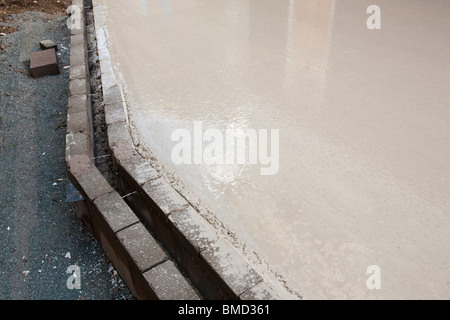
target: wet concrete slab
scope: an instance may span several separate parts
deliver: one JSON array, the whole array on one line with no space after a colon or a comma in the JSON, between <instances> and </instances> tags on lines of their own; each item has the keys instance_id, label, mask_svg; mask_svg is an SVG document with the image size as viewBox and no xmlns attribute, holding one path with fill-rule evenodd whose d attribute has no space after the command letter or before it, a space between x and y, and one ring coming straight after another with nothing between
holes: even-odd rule
<instances>
[{"instance_id":1,"label":"wet concrete slab","mask_svg":"<svg viewBox=\"0 0 450 320\"><path fill-rule=\"evenodd\" d=\"M299 285L307 298L449 298L449 247L450 221L448 217L450 182L449 120L450 46L448 41L450 6L447 1L377 1L381 11L381 30L372 30L367 27L369 1L265 1L130 1L94 1L94 5L102 5L103 19L97 26L105 37L98 39L100 50L107 53L113 67L107 76L112 91L118 83L126 100L130 130L136 144L154 167L164 172L174 186L222 232L256 261L264 261ZM261 176L259 165L175 165L171 157L173 131L180 128L193 132L194 121L202 121L204 129L279 129L279 171L273 176ZM368 266L380 267L382 290L372 290L367 286ZM156 187L152 181L147 187Z\"/></svg>"}]
</instances>

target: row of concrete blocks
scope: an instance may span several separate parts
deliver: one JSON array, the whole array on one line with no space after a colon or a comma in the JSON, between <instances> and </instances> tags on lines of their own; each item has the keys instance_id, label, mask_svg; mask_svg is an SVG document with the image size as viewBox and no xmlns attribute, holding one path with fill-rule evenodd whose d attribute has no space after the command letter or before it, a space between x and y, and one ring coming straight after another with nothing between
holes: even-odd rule
<instances>
[{"instance_id":1,"label":"row of concrete blocks","mask_svg":"<svg viewBox=\"0 0 450 320\"><path fill-rule=\"evenodd\" d=\"M144 159L138 154L133 146L119 86L103 82L103 93L109 145L118 174L118 183L121 194L126 195L125 200L111 187L93 163L90 104L84 23L81 30L72 30L70 65L70 94L68 108L66 159L69 179L82 194L84 201L76 204L77 214L91 230L115 266L124 281L138 299L276 299L281 298L216 230ZM99 49L102 74L110 71L108 61ZM82 0L74 0L73 4L82 6ZM179 269L190 279L185 279Z\"/></svg>"},{"instance_id":2,"label":"row of concrete blocks","mask_svg":"<svg viewBox=\"0 0 450 320\"><path fill-rule=\"evenodd\" d=\"M90 105L88 68L87 66L85 24L81 23L81 29L71 29L70 74L69 97L67 119L66 150L66 162L68 178L79 190L84 200L74 203L78 217L90 229L104 250L135 297L142 299L180 299L193 300L201 298L199 294L180 272L168 255L118 193L110 185L94 164L93 153L92 117ZM83 1L73 1L73 4L83 9Z\"/></svg>"}]
</instances>

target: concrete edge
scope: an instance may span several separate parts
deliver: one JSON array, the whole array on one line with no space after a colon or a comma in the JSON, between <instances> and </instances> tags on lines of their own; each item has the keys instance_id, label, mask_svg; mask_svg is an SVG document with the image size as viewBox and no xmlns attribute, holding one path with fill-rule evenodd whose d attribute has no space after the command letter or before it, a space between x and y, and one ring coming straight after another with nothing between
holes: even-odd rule
<instances>
[{"instance_id":1,"label":"concrete edge","mask_svg":"<svg viewBox=\"0 0 450 320\"><path fill-rule=\"evenodd\" d=\"M175 299L196 300L201 298L198 292L179 270L170 260L159 243L141 222L139 218L130 208L117 191L115 191L94 164L93 134L87 53L84 0L73 0L72 5L80 7L82 21L81 28L71 30L70 70L69 77L69 93L67 117L66 146L65 159L68 179L77 189L84 199L74 203L77 216L91 231L103 249L134 296L138 299ZM167 284L165 288L161 289L161 283ZM170 290L173 286L177 290Z\"/></svg>"},{"instance_id":2,"label":"concrete edge","mask_svg":"<svg viewBox=\"0 0 450 320\"><path fill-rule=\"evenodd\" d=\"M161 176L145 159L136 152L129 129L125 107L120 88L115 82L114 76L111 72L110 58L106 48L99 48L99 57L102 76L103 97L105 104L105 114L107 121L108 142L111 150L115 167L119 173L117 183L122 194L127 194L126 200L132 209L140 215L140 219L151 229L176 261L182 271L188 275L191 281L207 299L230 299L265 300L284 299L281 295L274 290L226 240L222 238L214 228L166 181ZM93 3L94 19L101 21L104 8ZM96 25L97 38L102 37L103 30L99 30ZM104 79L104 75L109 78Z\"/></svg>"}]
</instances>

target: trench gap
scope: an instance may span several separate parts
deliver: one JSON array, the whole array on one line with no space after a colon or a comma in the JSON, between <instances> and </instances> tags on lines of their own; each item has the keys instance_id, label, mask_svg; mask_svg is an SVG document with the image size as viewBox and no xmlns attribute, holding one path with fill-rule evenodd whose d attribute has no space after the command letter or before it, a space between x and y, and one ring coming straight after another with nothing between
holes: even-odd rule
<instances>
[{"instance_id":1,"label":"trench gap","mask_svg":"<svg viewBox=\"0 0 450 320\"><path fill-rule=\"evenodd\" d=\"M91 110L92 114L94 161L96 166L114 190L118 191L116 180L117 173L114 167L113 159L108 144L107 129L105 117L101 75L95 30L94 16L92 8L92 0L84 0L85 12L85 19L88 65L88 76L90 87Z\"/></svg>"}]
</instances>

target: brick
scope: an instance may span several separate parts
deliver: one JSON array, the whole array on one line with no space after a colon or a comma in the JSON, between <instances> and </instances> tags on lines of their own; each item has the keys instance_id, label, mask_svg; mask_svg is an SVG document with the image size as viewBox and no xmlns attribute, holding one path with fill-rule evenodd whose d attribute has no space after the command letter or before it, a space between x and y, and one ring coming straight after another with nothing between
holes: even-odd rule
<instances>
[{"instance_id":1,"label":"brick","mask_svg":"<svg viewBox=\"0 0 450 320\"><path fill-rule=\"evenodd\" d=\"M99 171L96 167L92 167L92 168L84 172L80 175L76 175L77 182L83 192L82 193L83 197L92 201L104 195L109 193L114 192L114 190Z\"/></svg>"},{"instance_id":2,"label":"brick","mask_svg":"<svg viewBox=\"0 0 450 320\"><path fill-rule=\"evenodd\" d=\"M73 176L78 176L89 170L93 167L92 159L87 155L85 154L81 154L83 155L76 155L72 156L66 155L66 165L68 170L67 173L70 176L75 177ZM71 181L76 180L74 177Z\"/></svg>"},{"instance_id":3,"label":"brick","mask_svg":"<svg viewBox=\"0 0 450 320\"><path fill-rule=\"evenodd\" d=\"M201 252L201 254L208 264L214 271L216 275L212 275L212 279L217 275L221 280L237 297L257 284L262 281L261 277L237 252L229 243L222 239L220 239L210 245L208 249Z\"/></svg>"},{"instance_id":4,"label":"brick","mask_svg":"<svg viewBox=\"0 0 450 320\"><path fill-rule=\"evenodd\" d=\"M80 34L84 36L85 32L85 28L84 11L83 5L82 5L78 7L82 10L78 13L80 13L80 17L79 15L81 21L73 21L74 23L72 24L71 22L70 27L70 31L71 35L75 35ZM72 17L69 18L72 19Z\"/></svg>"},{"instance_id":5,"label":"brick","mask_svg":"<svg viewBox=\"0 0 450 320\"><path fill-rule=\"evenodd\" d=\"M159 178L161 175L146 161L138 154L130 154L125 157L120 159L119 162L125 174L126 174L139 186L140 186L149 181L155 179Z\"/></svg>"},{"instance_id":6,"label":"brick","mask_svg":"<svg viewBox=\"0 0 450 320\"><path fill-rule=\"evenodd\" d=\"M69 84L69 89L70 95L80 95L82 94L87 95L87 84L86 79L74 79L76 80L71 80Z\"/></svg>"},{"instance_id":7,"label":"brick","mask_svg":"<svg viewBox=\"0 0 450 320\"><path fill-rule=\"evenodd\" d=\"M103 97L105 105L108 104L110 104L122 101L120 88L116 85L109 87L103 87Z\"/></svg>"},{"instance_id":8,"label":"brick","mask_svg":"<svg viewBox=\"0 0 450 320\"><path fill-rule=\"evenodd\" d=\"M131 146L131 135L130 135L128 126L126 122L122 121L123 122L118 122L108 125L107 129L109 146L111 147L114 146L119 143L126 144L130 144Z\"/></svg>"},{"instance_id":9,"label":"brick","mask_svg":"<svg viewBox=\"0 0 450 320\"><path fill-rule=\"evenodd\" d=\"M138 218L135 214L128 206L126 203L120 196L117 192L113 192L102 196L95 200L94 203L95 206L104 219L109 225L112 231L116 232L133 224L139 222Z\"/></svg>"},{"instance_id":10,"label":"brick","mask_svg":"<svg viewBox=\"0 0 450 320\"><path fill-rule=\"evenodd\" d=\"M211 243L217 240L219 236L216 231L195 209L190 206L188 207L173 213L169 216L169 219L176 229L190 244L198 253L210 247Z\"/></svg>"},{"instance_id":11,"label":"brick","mask_svg":"<svg viewBox=\"0 0 450 320\"><path fill-rule=\"evenodd\" d=\"M113 139L109 139L109 145L110 149L112 152L116 161L117 162L118 162L131 156L137 154L130 140L124 140L114 141L113 143Z\"/></svg>"},{"instance_id":12,"label":"brick","mask_svg":"<svg viewBox=\"0 0 450 320\"><path fill-rule=\"evenodd\" d=\"M76 45L83 44L84 46L85 39L83 34L73 34L75 35L71 35L70 41L71 47Z\"/></svg>"},{"instance_id":13,"label":"brick","mask_svg":"<svg viewBox=\"0 0 450 320\"><path fill-rule=\"evenodd\" d=\"M83 95L70 96L68 100L68 113L75 113L83 111L87 112L88 110L88 104L87 95L85 94L81 94Z\"/></svg>"},{"instance_id":14,"label":"brick","mask_svg":"<svg viewBox=\"0 0 450 320\"><path fill-rule=\"evenodd\" d=\"M82 43L71 46L70 51L70 63L71 67L78 66L84 66L86 62L85 52L85 48L84 43Z\"/></svg>"},{"instance_id":15,"label":"brick","mask_svg":"<svg viewBox=\"0 0 450 320\"><path fill-rule=\"evenodd\" d=\"M36 78L49 75L54 75L60 73L58 62L55 49L41 50L43 51L32 52L30 55L30 68L32 76Z\"/></svg>"},{"instance_id":16,"label":"brick","mask_svg":"<svg viewBox=\"0 0 450 320\"><path fill-rule=\"evenodd\" d=\"M144 276L155 293L159 300L199 300L200 298L196 292L175 266L172 261L169 260L144 273Z\"/></svg>"},{"instance_id":17,"label":"brick","mask_svg":"<svg viewBox=\"0 0 450 320\"><path fill-rule=\"evenodd\" d=\"M265 282L261 282L256 285L248 290L240 296L241 301L242 300L278 300L282 298Z\"/></svg>"},{"instance_id":18,"label":"brick","mask_svg":"<svg viewBox=\"0 0 450 320\"><path fill-rule=\"evenodd\" d=\"M69 74L69 78L70 80L79 79L84 79L87 77L86 68L84 64L83 65L75 66L71 66L70 69Z\"/></svg>"},{"instance_id":19,"label":"brick","mask_svg":"<svg viewBox=\"0 0 450 320\"><path fill-rule=\"evenodd\" d=\"M70 133L80 132L82 133L86 132L87 134L89 131L90 126L90 122L87 111L80 111L82 112L72 113L68 113L67 118L67 132Z\"/></svg>"},{"instance_id":20,"label":"brick","mask_svg":"<svg viewBox=\"0 0 450 320\"><path fill-rule=\"evenodd\" d=\"M40 45L41 49L52 49L52 47L56 51L58 50L57 46L53 41L46 39L48 40L44 40L40 41Z\"/></svg>"},{"instance_id":21,"label":"brick","mask_svg":"<svg viewBox=\"0 0 450 320\"><path fill-rule=\"evenodd\" d=\"M106 124L109 125L116 122L126 121L127 119L123 105L124 104L120 101L109 104L105 104L105 116Z\"/></svg>"},{"instance_id":22,"label":"brick","mask_svg":"<svg viewBox=\"0 0 450 320\"><path fill-rule=\"evenodd\" d=\"M142 223L137 223L122 230L117 233L117 237L133 260L134 262L141 272L144 272L161 263L167 260L167 256L161 247L152 236Z\"/></svg>"},{"instance_id":23,"label":"brick","mask_svg":"<svg viewBox=\"0 0 450 320\"><path fill-rule=\"evenodd\" d=\"M77 132L75 133L70 133L66 134L66 156L70 158L71 157L77 155L86 155L90 154L90 140L87 135L88 134L82 133Z\"/></svg>"},{"instance_id":24,"label":"brick","mask_svg":"<svg viewBox=\"0 0 450 320\"><path fill-rule=\"evenodd\" d=\"M150 181L144 184L142 188L148 198L166 215L168 215L175 210L179 210L188 205L187 201L171 186L162 178L158 178L158 179Z\"/></svg>"}]
</instances>

